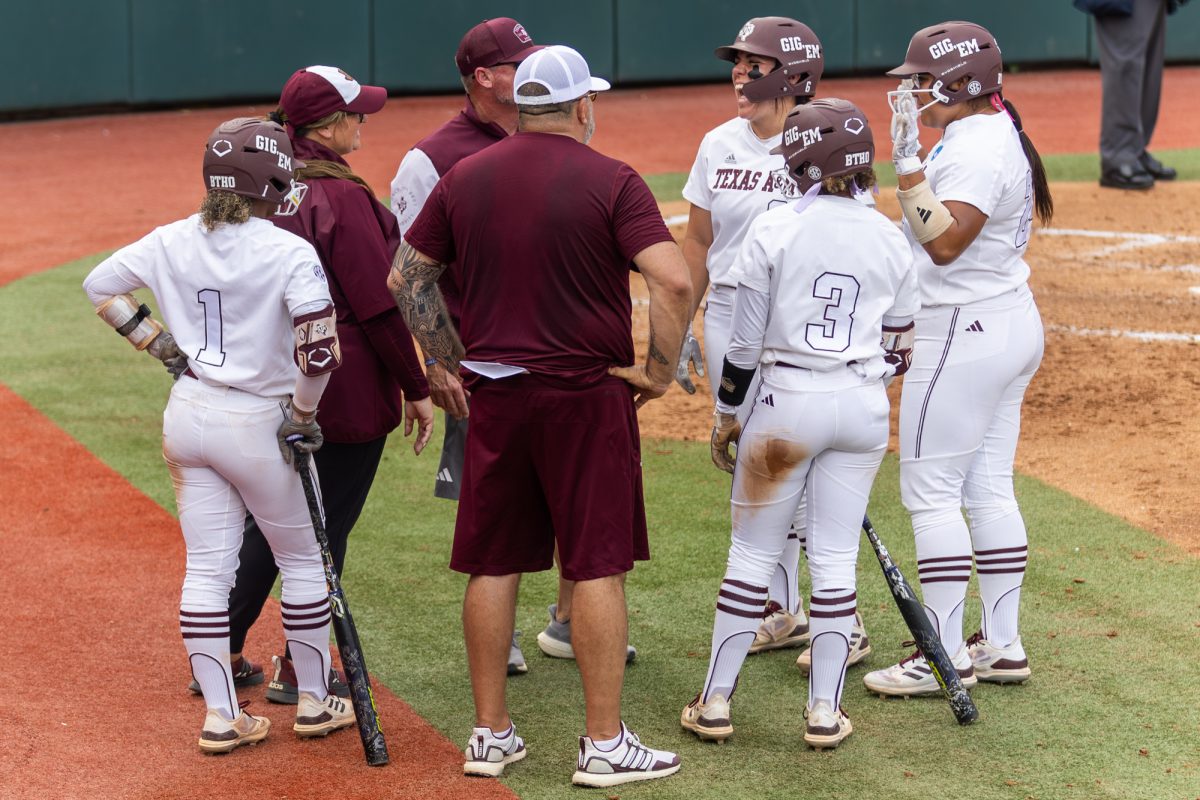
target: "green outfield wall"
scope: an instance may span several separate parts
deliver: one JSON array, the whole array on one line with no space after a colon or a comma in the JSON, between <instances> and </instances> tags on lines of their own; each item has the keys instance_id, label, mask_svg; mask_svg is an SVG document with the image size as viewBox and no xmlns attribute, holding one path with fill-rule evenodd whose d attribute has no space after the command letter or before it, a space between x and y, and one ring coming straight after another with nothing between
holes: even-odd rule
<instances>
[{"instance_id":1,"label":"green outfield wall","mask_svg":"<svg viewBox=\"0 0 1200 800\"><path fill-rule=\"evenodd\" d=\"M712 55L713 48L729 42L749 15L783 14L803 20L819 34L826 49L826 75L874 74L901 61L911 31L950 18L970 19L986 26L997 36L1009 65L1095 64L1091 20L1065 0L797 0L754 5L730 0L491 0L338 0L258 0L42 0L32 3L3 0L7 44L0 51L0 115L105 106L152 106L272 98L294 68L313 63L337 64L363 81L384 85L397 94L454 91L460 89L452 55L463 31L487 16L507 15L520 19L538 42L571 44L586 55L595 73L624 85L719 80L729 73ZM1200 62L1200 5L1199 1L1168 18L1168 61Z\"/></svg>"}]
</instances>

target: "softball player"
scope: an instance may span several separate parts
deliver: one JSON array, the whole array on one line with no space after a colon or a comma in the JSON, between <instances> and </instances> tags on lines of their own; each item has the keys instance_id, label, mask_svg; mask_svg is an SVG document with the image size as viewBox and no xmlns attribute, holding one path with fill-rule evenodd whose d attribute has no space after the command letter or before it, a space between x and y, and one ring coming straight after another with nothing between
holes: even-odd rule
<instances>
[{"instance_id":1,"label":"softball player","mask_svg":"<svg viewBox=\"0 0 1200 800\"><path fill-rule=\"evenodd\" d=\"M713 461L734 474L731 504L732 538L726 573L718 594L709 668L702 692L682 710L681 725L704 739L723 740L732 734L729 701L768 597L768 585L789 536L789 527L804 494L809 565L812 579L811 614L812 650L805 742L814 747L836 747L853 729L840 704L856 607L855 570L860 529L872 483L887 447L889 416L883 377L904 372L911 347L912 316L919 307L911 252L900 232L884 217L853 198L874 185L872 135L862 112L847 100L823 99L796 107L788 116L776 154L784 156L801 199L760 214L751 224L735 264L732 331L724 359L712 441ZM754 383L756 367L762 379L756 397L744 403ZM729 450L738 443L736 462Z\"/></svg>"},{"instance_id":2,"label":"softball player","mask_svg":"<svg viewBox=\"0 0 1200 800\"><path fill-rule=\"evenodd\" d=\"M677 380L690 394L695 391L688 373L688 362L693 362L699 375L704 376L703 362L708 361L710 388L716 397L720 375L711 365L720 365L729 345L733 305L732 265L753 220L767 210L798 198L797 189L783 158L772 150L779 145L788 111L812 98L823 71L823 48L811 28L786 16L749 19L730 46L716 48L716 57L730 61L738 115L705 135L682 194L691 204L683 248L695 289L690 319L694 318L706 288L710 286L704 314L704 355L689 328L677 373ZM804 544L804 511L801 505L770 587L770 601L750 652L801 646L809 641L809 632L797 586L798 560ZM869 642L858 618L851 663L858 663L870 653ZM796 662L806 671L809 656L806 650Z\"/></svg>"},{"instance_id":3,"label":"softball player","mask_svg":"<svg viewBox=\"0 0 1200 800\"><path fill-rule=\"evenodd\" d=\"M994 37L982 27L967 22L949 22L920 30L911 39L905 63L888 73L905 79L891 97L893 108L892 136L904 230L916 260L922 307L916 318L916 357L903 385L900 415L901 495L912 517L923 603L967 686L978 681L1021 682L1031 675L1018 630L1018 607L1027 554L1027 532L1013 491L1012 475L1024 393L1043 355L1043 326L1027 281L1030 270L1024 259L1034 212L1046 223L1054 210L1041 162L1012 105L1001 98L1002 58ZM865 675L866 687L885 696L937 693L937 684L919 651L897 665ZM964 643L962 632L965 595L974 559L983 609L981 630ZM944 130L942 140L926 155L917 139L919 123ZM968 529L961 510L965 505L971 523Z\"/></svg>"},{"instance_id":4,"label":"softball player","mask_svg":"<svg viewBox=\"0 0 1200 800\"><path fill-rule=\"evenodd\" d=\"M284 130L277 124L243 117L219 125L206 145L202 174L208 191L198 214L157 229L103 261L88 276L83 285L101 317L136 346L163 360L177 378L164 414L163 451L174 483L180 522L187 549L187 566L180 604L180 626L192 669L208 708L199 741L202 752L225 752L266 738L271 722L243 712L237 700L230 666L228 605L247 509L257 519L283 575L282 622L295 659L300 695L294 729L300 736L322 736L354 722L351 706L327 692L329 612L326 582L301 483L292 466L289 436L300 436L299 448L315 452L323 441L314 415L331 370L341 361L333 307L317 254L307 242L274 226L266 219L292 192L293 151ZM140 288L151 289L173 334L167 333L129 293Z\"/></svg>"}]
</instances>

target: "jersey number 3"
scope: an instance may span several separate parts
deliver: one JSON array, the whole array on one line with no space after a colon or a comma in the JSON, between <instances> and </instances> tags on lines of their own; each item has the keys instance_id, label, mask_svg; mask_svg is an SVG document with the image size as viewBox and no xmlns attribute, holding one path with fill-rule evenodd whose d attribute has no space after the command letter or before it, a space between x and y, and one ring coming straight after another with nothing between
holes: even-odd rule
<instances>
[{"instance_id":1,"label":"jersey number 3","mask_svg":"<svg viewBox=\"0 0 1200 800\"><path fill-rule=\"evenodd\" d=\"M223 338L221 304L221 296L219 290L209 289L203 289L197 293L197 302L203 306L205 327L205 346L197 353L196 360L202 363L218 367L222 366L226 355L223 349Z\"/></svg>"},{"instance_id":2,"label":"jersey number 3","mask_svg":"<svg viewBox=\"0 0 1200 800\"><path fill-rule=\"evenodd\" d=\"M850 346L853 317L861 287L856 278L850 275L825 272L815 280L812 293L815 298L834 301L825 306L822 322L807 323L804 340L815 350L835 352L843 352Z\"/></svg>"}]
</instances>

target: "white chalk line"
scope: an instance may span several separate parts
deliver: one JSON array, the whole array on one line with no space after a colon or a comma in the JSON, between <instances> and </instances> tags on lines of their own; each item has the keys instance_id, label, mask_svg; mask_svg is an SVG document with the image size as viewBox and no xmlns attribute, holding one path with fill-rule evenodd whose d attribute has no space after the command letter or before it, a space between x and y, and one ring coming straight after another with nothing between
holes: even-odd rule
<instances>
[{"instance_id":1,"label":"white chalk line","mask_svg":"<svg viewBox=\"0 0 1200 800\"><path fill-rule=\"evenodd\" d=\"M1046 331L1087 337L1126 338L1144 342L1168 342L1177 343L1200 344L1200 334L1165 332L1123 330L1117 329L1094 329L1055 324L1046 325Z\"/></svg>"}]
</instances>

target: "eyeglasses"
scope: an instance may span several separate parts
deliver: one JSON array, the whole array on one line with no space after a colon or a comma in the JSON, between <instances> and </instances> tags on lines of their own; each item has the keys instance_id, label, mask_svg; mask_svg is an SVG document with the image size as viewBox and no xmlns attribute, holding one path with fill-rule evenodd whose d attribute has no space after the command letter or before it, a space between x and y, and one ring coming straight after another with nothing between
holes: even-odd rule
<instances>
[{"instance_id":1,"label":"eyeglasses","mask_svg":"<svg viewBox=\"0 0 1200 800\"><path fill-rule=\"evenodd\" d=\"M592 91L586 95L591 102L595 102L599 94L600 93L596 91Z\"/></svg>"},{"instance_id":2,"label":"eyeglasses","mask_svg":"<svg viewBox=\"0 0 1200 800\"><path fill-rule=\"evenodd\" d=\"M358 113L354 114L350 114L349 116L356 116L358 121L361 125L365 120L366 114L362 113Z\"/></svg>"}]
</instances>

